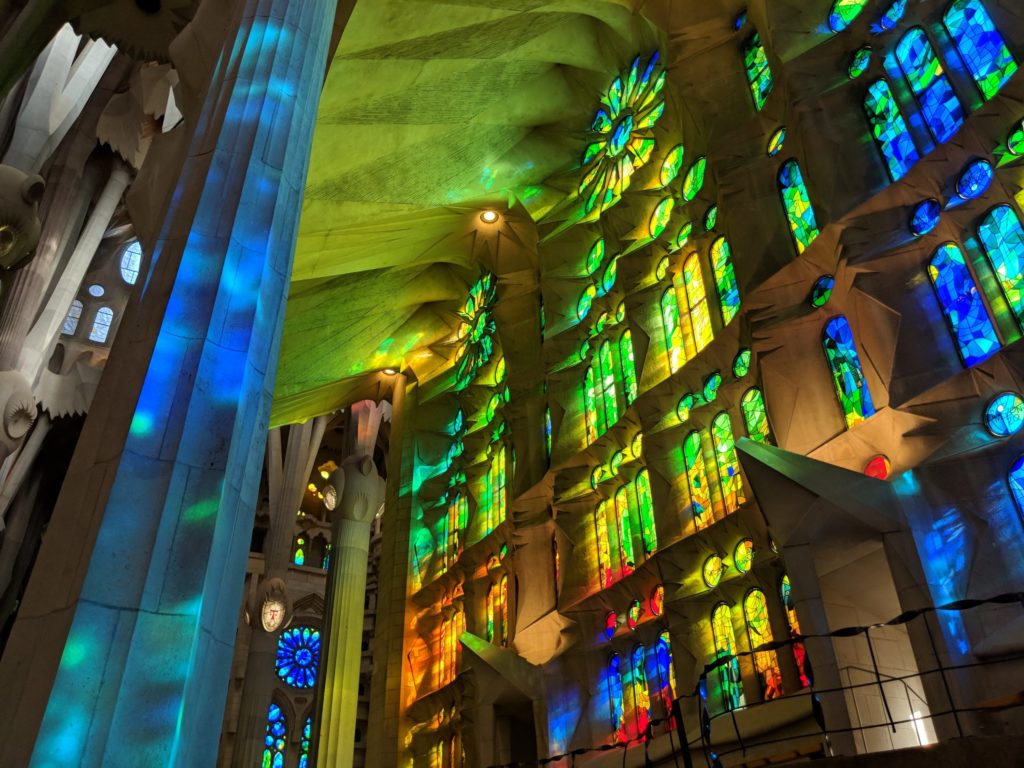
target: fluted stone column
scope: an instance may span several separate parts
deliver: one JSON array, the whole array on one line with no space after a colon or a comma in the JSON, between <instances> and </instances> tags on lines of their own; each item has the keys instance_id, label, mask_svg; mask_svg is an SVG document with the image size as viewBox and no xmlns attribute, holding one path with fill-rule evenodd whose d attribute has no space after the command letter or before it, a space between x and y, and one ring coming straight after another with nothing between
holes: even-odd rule
<instances>
[{"instance_id":1,"label":"fluted stone column","mask_svg":"<svg viewBox=\"0 0 1024 768\"><path fill-rule=\"evenodd\" d=\"M255 508L303 189L336 3L331 0L240 0L209 5L224 13L224 24L205 30L214 46L193 52L214 61L200 118L189 126L189 149L153 253L153 269L123 320L0 665L6 695L0 701L0 765L211 768L215 765Z\"/></svg>"},{"instance_id":2,"label":"fluted stone column","mask_svg":"<svg viewBox=\"0 0 1024 768\"><path fill-rule=\"evenodd\" d=\"M321 699L317 768L351 768L353 763L366 582L372 521L384 500L385 484L371 459L384 407L365 401L351 407L347 435L347 457L327 481L336 488L338 499L333 518L331 561L327 594L328 601L320 687Z\"/></svg>"}]
</instances>

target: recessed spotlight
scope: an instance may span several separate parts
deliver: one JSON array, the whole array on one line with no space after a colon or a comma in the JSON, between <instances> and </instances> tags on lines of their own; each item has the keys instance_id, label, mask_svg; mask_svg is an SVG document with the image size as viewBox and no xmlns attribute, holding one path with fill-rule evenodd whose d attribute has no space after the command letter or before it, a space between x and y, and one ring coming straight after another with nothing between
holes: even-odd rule
<instances>
[{"instance_id":1,"label":"recessed spotlight","mask_svg":"<svg viewBox=\"0 0 1024 768\"><path fill-rule=\"evenodd\" d=\"M398 372L395 369L391 368L386 368L382 370L385 375L394 375Z\"/></svg>"},{"instance_id":2,"label":"recessed spotlight","mask_svg":"<svg viewBox=\"0 0 1024 768\"><path fill-rule=\"evenodd\" d=\"M481 220L485 223L492 224L498 221L499 215L496 211L488 209L483 211L480 215Z\"/></svg>"}]
</instances>

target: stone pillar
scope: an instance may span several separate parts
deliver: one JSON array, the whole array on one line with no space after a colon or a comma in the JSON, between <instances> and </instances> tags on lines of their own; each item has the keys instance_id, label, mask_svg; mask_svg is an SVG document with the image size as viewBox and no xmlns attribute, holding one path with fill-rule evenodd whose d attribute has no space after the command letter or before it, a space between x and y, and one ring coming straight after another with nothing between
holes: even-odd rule
<instances>
[{"instance_id":1,"label":"stone pillar","mask_svg":"<svg viewBox=\"0 0 1024 768\"><path fill-rule=\"evenodd\" d=\"M215 764L257 494L302 194L336 3L326 0L238 0L218 34L209 86L154 254L149 279L126 314L66 479L0 666L7 694L0 706L0 766L209 766Z\"/></svg>"},{"instance_id":2,"label":"stone pillar","mask_svg":"<svg viewBox=\"0 0 1024 768\"><path fill-rule=\"evenodd\" d=\"M351 407L346 440L349 455L327 481L336 489L338 501L333 516L331 561L327 595L328 603L319 691L322 695L319 720L318 768L351 768L353 761L365 596L371 523L384 500L385 482L379 475L372 459L373 449L383 412L382 406L365 401Z\"/></svg>"}]
</instances>

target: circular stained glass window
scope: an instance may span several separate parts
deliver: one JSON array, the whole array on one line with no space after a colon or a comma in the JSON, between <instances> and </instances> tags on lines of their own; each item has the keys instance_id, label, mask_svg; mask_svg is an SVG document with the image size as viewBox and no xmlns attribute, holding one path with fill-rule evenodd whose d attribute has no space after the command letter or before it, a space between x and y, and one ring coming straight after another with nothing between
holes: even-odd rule
<instances>
[{"instance_id":1,"label":"circular stained glass window","mask_svg":"<svg viewBox=\"0 0 1024 768\"><path fill-rule=\"evenodd\" d=\"M704 225L706 230L710 232L716 227L717 223L718 209L718 205L713 205L707 209L704 218Z\"/></svg>"},{"instance_id":2,"label":"circular stained glass window","mask_svg":"<svg viewBox=\"0 0 1024 768\"><path fill-rule=\"evenodd\" d=\"M286 630L279 636L276 657L276 671L278 676L289 685L298 688L311 688L315 686L320 658L320 632L310 627L295 627Z\"/></svg>"},{"instance_id":3,"label":"circular stained glass window","mask_svg":"<svg viewBox=\"0 0 1024 768\"><path fill-rule=\"evenodd\" d=\"M637 433L632 442L631 446L631 450L634 458L639 458L642 454L642 449L643 433Z\"/></svg>"},{"instance_id":4,"label":"circular stained glass window","mask_svg":"<svg viewBox=\"0 0 1024 768\"><path fill-rule=\"evenodd\" d=\"M785 126L782 126L775 131L770 138L767 149L767 153L769 157L776 157L783 148L787 134Z\"/></svg>"},{"instance_id":5,"label":"circular stained glass window","mask_svg":"<svg viewBox=\"0 0 1024 768\"><path fill-rule=\"evenodd\" d=\"M606 615L604 633L607 639L611 639L617 630L618 622L618 617L615 612L611 612Z\"/></svg>"},{"instance_id":6,"label":"circular stained glass window","mask_svg":"<svg viewBox=\"0 0 1024 768\"><path fill-rule=\"evenodd\" d=\"M603 262L605 255L605 243L603 239L598 239L589 252L587 256L585 267L588 275L594 274Z\"/></svg>"},{"instance_id":7,"label":"circular stained glass window","mask_svg":"<svg viewBox=\"0 0 1024 768\"><path fill-rule=\"evenodd\" d=\"M1019 394L1012 392L1005 392L996 396L987 407L985 413L985 424L989 431L997 437L1004 437L1012 435L1018 432L1024 424L1024 401Z\"/></svg>"},{"instance_id":8,"label":"circular stained glass window","mask_svg":"<svg viewBox=\"0 0 1024 768\"><path fill-rule=\"evenodd\" d=\"M677 416L680 422L685 422L690 418L690 414L697 400L693 394L687 394L680 399L677 405Z\"/></svg>"},{"instance_id":9,"label":"circular stained glass window","mask_svg":"<svg viewBox=\"0 0 1024 768\"><path fill-rule=\"evenodd\" d=\"M90 296L95 297L102 297L105 293L105 289L101 285L97 284L92 284L87 289Z\"/></svg>"},{"instance_id":10,"label":"circular stained glass window","mask_svg":"<svg viewBox=\"0 0 1024 768\"><path fill-rule=\"evenodd\" d=\"M698 158L688 171L683 184L683 199L688 202L693 200L703 187L707 161L705 156Z\"/></svg>"},{"instance_id":11,"label":"circular stained glass window","mask_svg":"<svg viewBox=\"0 0 1024 768\"><path fill-rule=\"evenodd\" d=\"M754 544L752 540L748 538L743 540L738 543L734 551L734 565L740 573L747 573L751 567L754 555Z\"/></svg>"},{"instance_id":12,"label":"circular stained glass window","mask_svg":"<svg viewBox=\"0 0 1024 768\"><path fill-rule=\"evenodd\" d=\"M864 474L869 477L880 480L887 480L891 471L891 462L886 456L879 454L874 457L865 465Z\"/></svg>"},{"instance_id":13,"label":"circular stained glass window","mask_svg":"<svg viewBox=\"0 0 1024 768\"><path fill-rule=\"evenodd\" d=\"M751 366L752 351L748 348L743 348L736 356L733 363L733 374L738 379L745 377L749 373Z\"/></svg>"},{"instance_id":14,"label":"circular stained glass window","mask_svg":"<svg viewBox=\"0 0 1024 768\"><path fill-rule=\"evenodd\" d=\"M976 199L985 194L994 179L994 171L992 165L987 160L981 159L969 164L961 174L957 181L956 187L957 195L966 200Z\"/></svg>"},{"instance_id":15,"label":"circular stained glass window","mask_svg":"<svg viewBox=\"0 0 1024 768\"><path fill-rule=\"evenodd\" d=\"M627 616L627 625L629 629L635 631L641 619L643 612L641 601L635 599L630 605Z\"/></svg>"},{"instance_id":16,"label":"circular stained glass window","mask_svg":"<svg viewBox=\"0 0 1024 768\"><path fill-rule=\"evenodd\" d=\"M1014 129L1010 134L1007 140L1007 148L1010 153L1016 156L1024 155L1024 120L1020 124L1016 125Z\"/></svg>"},{"instance_id":17,"label":"circular stained glass window","mask_svg":"<svg viewBox=\"0 0 1024 768\"><path fill-rule=\"evenodd\" d=\"M337 494L336 490L332 484L326 484L322 490L323 496L323 502L326 509L332 511L335 509L337 501Z\"/></svg>"},{"instance_id":18,"label":"circular stained glass window","mask_svg":"<svg viewBox=\"0 0 1024 768\"><path fill-rule=\"evenodd\" d=\"M870 65L872 50L871 46L865 45L857 50L853 55L848 66L848 77L852 80L856 79L866 72Z\"/></svg>"},{"instance_id":19,"label":"circular stained glass window","mask_svg":"<svg viewBox=\"0 0 1024 768\"><path fill-rule=\"evenodd\" d=\"M829 27L835 33L843 31L858 17L865 7L867 0L835 0L832 6L829 16Z\"/></svg>"},{"instance_id":20,"label":"circular stained glass window","mask_svg":"<svg viewBox=\"0 0 1024 768\"><path fill-rule=\"evenodd\" d=\"M670 259L666 256L660 260L656 267L655 276L658 281L662 280L667 276L670 265Z\"/></svg>"},{"instance_id":21,"label":"circular stained glass window","mask_svg":"<svg viewBox=\"0 0 1024 768\"><path fill-rule=\"evenodd\" d=\"M659 177L660 185L663 188L672 183L678 176L681 170L685 153L683 144L679 144L672 148L668 153L662 165Z\"/></svg>"},{"instance_id":22,"label":"circular stained glass window","mask_svg":"<svg viewBox=\"0 0 1024 768\"><path fill-rule=\"evenodd\" d=\"M649 226L650 236L653 238L659 237L664 231L668 224L675 206L675 199L671 196L665 198L659 202L650 219Z\"/></svg>"},{"instance_id":23,"label":"circular stained glass window","mask_svg":"<svg viewBox=\"0 0 1024 768\"><path fill-rule=\"evenodd\" d=\"M582 321L588 315L593 303L593 301L596 296L596 289L593 285L589 285L583 292L577 304L577 318Z\"/></svg>"},{"instance_id":24,"label":"circular stained glass window","mask_svg":"<svg viewBox=\"0 0 1024 768\"><path fill-rule=\"evenodd\" d=\"M693 230L693 222L689 221L682 225L673 241L671 246L672 252L678 251L685 247L691 237Z\"/></svg>"},{"instance_id":25,"label":"circular stained glass window","mask_svg":"<svg viewBox=\"0 0 1024 768\"><path fill-rule=\"evenodd\" d=\"M705 378L703 390L704 400L708 403L713 402L716 398L723 380L720 373L716 372Z\"/></svg>"},{"instance_id":26,"label":"circular stained glass window","mask_svg":"<svg viewBox=\"0 0 1024 768\"><path fill-rule=\"evenodd\" d=\"M714 554L705 559L702 569L702 576L705 584L710 588L714 588L720 583L725 567L723 560L719 555Z\"/></svg>"},{"instance_id":27,"label":"circular stained glass window","mask_svg":"<svg viewBox=\"0 0 1024 768\"><path fill-rule=\"evenodd\" d=\"M650 609L653 616L657 617L662 615L664 611L664 601L665 591L663 585L658 585L651 594L650 603Z\"/></svg>"},{"instance_id":28,"label":"circular stained glass window","mask_svg":"<svg viewBox=\"0 0 1024 768\"><path fill-rule=\"evenodd\" d=\"M934 199L927 199L916 206L911 217L910 228L913 235L919 237L931 232L938 224L941 213L941 206L938 200Z\"/></svg>"},{"instance_id":29,"label":"circular stained glass window","mask_svg":"<svg viewBox=\"0 0 1024 768\"><path fill-rule=\"evenodd\" d=\"M818 308L824 307L830 299L836 281L832 275L823 275L816 280L809 296L809 301L813 307Z\"/></svg>"}]
</instances>

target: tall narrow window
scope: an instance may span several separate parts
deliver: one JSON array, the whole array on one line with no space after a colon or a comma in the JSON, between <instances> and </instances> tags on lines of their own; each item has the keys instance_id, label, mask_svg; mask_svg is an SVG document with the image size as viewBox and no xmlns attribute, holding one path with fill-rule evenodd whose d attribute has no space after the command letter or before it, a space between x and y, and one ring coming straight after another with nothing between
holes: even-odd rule
<instances>
[{"instance_id":1,"label":"tall narrow window","mask_svg":"<svg viewBox=\"0 0 1024 768\"><path fill-rule=\"evenodd\" d=\"M654 662L651 680L655 685L655 697L661 701L662 710L661 717L668 717L671 712L676 688L669 631L665 630L660 634L654 649Z\"/></svg>"},{"instance_id":2,"label":"tall narrow window","mask_svg":"<svg viewBox=\"0 0 1024 768\"><path fill-rule=\"evenodd\" d=\"M496 618L498 598L498 585L492 583L487 593L486 600L486 639L492 643L495 641L496 633Z\"/></svg>"},{"instance_id":3,"label":"tall narrow window","mask_svg":"<svg viewBox=\"0 0 1024 768\"><path fill-rule=\"evenodd\" d=\"M72 302L64 321L61 331L62 334L72 336L76 333L83 310L83 303L75 298Z\"/></svg>"},{"instance_id":4,"label":"tall narrow window","mask_svg":"<svg viewBox=\"0 0 1024 768\"><path fill-rule=\"evenodd\" d=\"M101 307L96 314L89 335L89 340L98 343L105 343L108 335L113 318L113 311L107 307Z\"/></svg>"},{"instance_id":5,"label":"tall narrow window","mask_svg":"<svg viewBox=\"0 0 1024 768\"><path fill-rule=\"evenodd\" d=\"M627 692L626 697L632 711L631 722L626 721L630 739L634 739L645 733L650 721L650 701L646 669L646 652L643 645L637 645L632 652L631 661L624 686Z\"/></svg>"},{"instance_id":6,"label":"tall narrow window","mask_svg":"<svg viewBox=\"0 0 1024 768\"><path fill-rule=\"evenodd\" d=\"M741 406L748 435L754 441L764 444L770 443L770 429L763 394L759 388L755 387L747 391L741 399Z\"/></svg>"},{"instance_id":7,"label":"tall narrow window","mask_svg":"<svg viewBox=\"0 0 1024 768\"><path fill-rule=\"evenodd\" d=\"M601 386L607 425L611 426L618 421L618 403L616 391L616 382L614 361L611 342L606 340L600 345L599 352L601 375Z\"/></svg>"},{"instance_id":8,"label":"tall narrow window","mask_svg":"<svg viewBox=\"0 0 1024 768\"><path fill-rule=\"evenodd\" d=\"M611 658L607 669L606 680L609 702L609 713L612 737L617 742L622 735L624 730L623 695L623 689L621 675L621 660L618 654L614 654Z\"/></svg>"},{"instance_id":9,"label":"tall narrow window","mask_svg":"<svg viewBox=\"0 0 1024 768\"><path fill-rule=\"evenodd\" d=\"M755 32L747 41L744 47L744 60L747 77L757 110L760 111L764 106L768 97L771 93L774 85L765 50L759 34Z\"/></svg>"},{"instance_id":10,"label":"tall narrow window","mask_svg":"<svg viewBox=\"0 0 1024 768\"><path fill-rule=\"evenodd\" d=\"M848 428L851 428L875 413L870 393L864 378L852 331L845 316L836 316L827 323L823 335L823 346L839 402Z\"/></svg>"},{"instance_id":11,"label":"tall narrow window","mask_svg":"<svg viewBox=\"0 0 1024 768\"><path fill-rule=\"evenodd\" d=\"M584 385L584 411L586 426L587 441L590 445L607 429L603 419L603 409L597 407L600 393L597 387L599 368L596 360L592 365L587 368Z\"/></svg>"},{"instance_id":12,"label":"tall narrow window","mask_svg":"<svg viewBox=\"0 0 1024 768\"><path fill-rule=\"evenodd\" d=\"M816 219L807 189L797 160L788 160L781 168L778 176L781 196L791 231L798 253L803 253L819 235Z\"/></svg>"},{"instance_id":13,"label":"tall narrow window","mask_svg":"<svg viewBox=\"0 0 1024 768\"><path fill-rule=\"evenodd\" d=\"M636 400L638 388L633 350L631 331L627 329L619 338L619 360L622 376L623 390L627 406Z\"/></svg>"},{"instance_id":14,"label":"tall narrow window","mask_svg":"<svg viewBox=\"0 0 1024 768\"><path fill-rule=\"evenodd\" d=\"M134 240L123 249L120 262L120 272L123 280L130 285L134 285L138 278L140 270L142 253L138 240Z\"/></svg>"},{"instance_id":15,"label":"tall narrow window","mask_svg":"<svg viewBox=\"0 0 1024 768\"><path fill-rule=\"evenodd\" d=\"M286 717L278 704L272 703L269 708L265 738L265 748L263 753L262 768L283 768L287 737Z\"/></svg>"},{"instance_id":16,"label":"tall narrow window","mask_svg":"<svg viewBox=\"0 0 1024 768\"><path fill-rule=\"evenodd\" d=\"M740 669L738 659L733 658L718 668L718 697L723 709L727 711L739 708L746 704L742 688ZM733 628L730 608L724 603L719 603L712 612L711 622L715 659L734 656L737 646ZM712 696L712 691L708 690L708 696Z\"/></svg>"},{"instance_id":17,"label":"tall narrow window","mask_svg":"<svg viewBox=\"0 0 1024 768\"><path fill-rule=\"evenodd\" d=\"M904 118L888 83L880 78L869 86L864 103L865 109L872 134L886 164L887 169L892 180L898 182L920 158Z\"/></svg>"},{"instance_id":18,"label":"tall narrow window","mask_svg":"<svg viewBox=\"0 0 1024 768\"><path fill-rule=\"evenodd\" d=\"M723 321L723 325L728 325L738 313L740 308L740 299L737 282L733 265L730 245L725 237L720 237L713 244L710 252Z\"/></svg>"},{"instance_id":19,"label":"tall narrow window","mask_svg":"<svg viewBox=\"0 0 1024 768\"><path fill-rule=\"evenodd\" d=\"M595 536L598 560L599 584L603 589L613 583L614 577L611 556L611 550L608 532L609 506L614 506L610 500L603 500L595 511L594 520Z\"/></svg>"},{"instance_id":20,"label":"tall narrow window","mask_svg":"<svg viewBox=\"0 0 1024 768\"><path fill-rule=\"evenodd\" d=\"M708 307L704 280L700 265L700 260L697 253L693 253L685 262L683 268L683 278L688 311L688 320L683 320L684 344L690 359L710 344L714 336ZM686 337L689 330L689 338Z\"/></svg>"},{"instance_id":21,"label":"tall narrow window","mask_svg":"<svg viewBox=\"0 0 1024 768\"><path fill-rule=\"evenodd\" d=\"M308 715L305 721L300 742L300 755L297 768L309 768L309 759L310 745L312 733L312 715Z\"/></svg>"},{"instance_id":22,"label":"tall narrow window","mask_svg":"<svg viewBox=\"0 0 1024 768\"><path fill-rule=\"evenodd\" d=\"M700 432L692 431L684 441L684 458L691 505L691 512L698 530L708 527L713 520L713 511L710 490L702 448L702 437Z\"/></svg>"},{"instance_id":23,"label":"tall narrow window","mask_svg":"<svg viewBox=\"0 0 1024 768\"><path fill-rule=\"evenodd\" d=\"M506 447L502 444L493 455L485 477L483 499L482 498L486 519L486 532L490 533L499 525L504 522L506 514Z\"/></svg>"},{"instance_id":24,"label":"tall narrow window","mask_svg":"<svg viewBox=\"0 0 1024 768\"><path fill-rule=\"evenodd\" d=\"M503 646L507 646L509 639L509 634L510 624L509 620L508 581L507 575L503 575L499 583L499 614L501 622L501 642Z\"/></svg>"},{"instance_id":25,"label":"tall narrow window","mask_svg":"<svg viewBox=\"0 0 1024 768\"><path fill-rule=\"evenodd\" d=\"M468 501L464 493L459 492L450 497L447 510L447 542L448 566L451 567L462 553L465 541L465 530L468 524Z\"/></svg>"},{"instance_id":26,"label":"tall narrow window","mask_svg":"<svg viewBox=\"0 0 1024 768\"><path fill-rule=\"evenodd\" d=\"M1024 326L1024 229L1015 211L1009 205L1001 205L994 208L985 215L978 228L978 235L995 273L1003 294L1011 310L1019 322Z\"/></svg>"},{"instance_id":27,"label":"tall narrow window","mask_svg":"<svg viewBox=\"0 0 1024 768\"><path fill-rule=\"evenodd\" d=\"M657 550L657 536L649 474L648 470L644 468L637 475L634 481L634 486L639 514L642 540L645 552L648 556Z\"/></svg>"},{"instance_id":28,"label":"tall narrow window","mask_svg":"<svg viewBox=\"0 0 1024 768\"><path fill-rule=\"evenodd\" d=\"M764 700L779 698L783 692L781 674L775 650L755 650L774 640L770 624L765 593L759 589L753 589L748 592L744 602L744 614L750 647L753 652L754 666L760 680Z\"/></svg>"},{"instance_id":29,"label":"tall narrow window","mask_svg":"<svg viewBox=\"0 0 1024 768\"><path fill-rule=\"evenodd\" d=\"M946 243L937 249L928 265L928 271L945 318L957 342L958 351L964 364L969 367L988 358L1000 348L1000 342L983 301L959 247L953 243Z\"/></svg>"},{"instance_id":30,"label":"tall narrow window","mask_svg":"<svg viewBox=\"0 0 1024 768\"><path fill-rule=\"evenodd\" d=\"M684 340L677 295L674 287L669 287L662 296L661 305L662 317L665 334L666 351L670 370L674 373L679 370L686 361L686 352L684 346Z\"/></svg>"},{"instance_id":31,"label":"tall narrow window","mask_svg":"<svg viewBox=\"0 0 1024 768\"><path fill-rule=\"evenodd\" d=\"M303 566L305 562L305 553L307 541L304 535L300 534L294 538L293 555L293 564L300 566Z\"/></svg>"},{"instance_id":32,"label":"tall narrow window","mask_svg":"<svg viewBox=\"0 0 1024 768\"><path fill-rule=\"evenodd\" d=\"M637 561L635 555L633 539L633 527L628 490L627 486L621 486L616 493L614 501L616 520L616 530L619 541L620 569L623 575L631 573L635 567Z\"/></svg>"},{"instance_id":33,"label":"tall narrow window","mask_svg":"<svg viewBox=\"0 0 1024 768\"><path fill-rule=\"evenodd\" d=\"M801 634L799 622L796 614L791 585L788 575L784 574L780 584L780 594L791 638ZM807 659L806 648L802 642L796 641L791 645L802 687L808 687L812 684L810 674L810 666Z\"/></svg>"},{"instance_id":34,"label":"tall narrow window","mask_svg":"<svg viewBox=\"0 0 1024 768\"><path fill-rule=\"evenodd\" d=\"M964 118L963 109L945 73L938 57L924 30L916 26L904 35L897 46L896 55L901 69L917 101L929 130L936 141L942 143L948 141L962 126Z\"/></svg>"},{"instance_id":35,"label":"tall narrow window","mask_svg":"<svg viewBox=\"0 0 1024 768\"><path fill-rule=\"evenodd\" d=\"M742 481L739 470L739 464L735 448L735 442L730 419L728 413L723 411L712 421L712 433L717 466L726 514L736 511L745 500Z\"/></svg>"},{"instance_id":36,"label":"tall narrow window","mask_svg":"<svg viewBox=\"0 0 1024 768\"><path fill-rule=\"evenodd\" d=\"M958 0L949 7L944 17L945 25L968 69L986 100L993 98L1017 70L1018 66L984 6L980 0Z\"/></svg>"}]
</instances>

